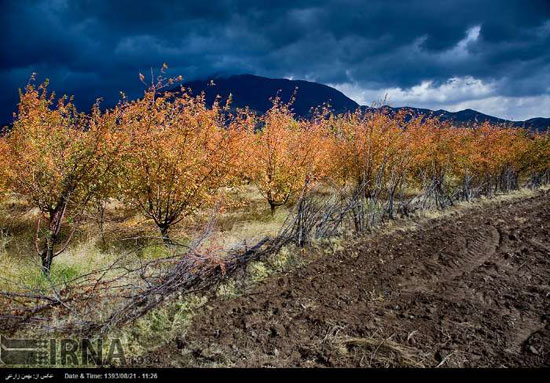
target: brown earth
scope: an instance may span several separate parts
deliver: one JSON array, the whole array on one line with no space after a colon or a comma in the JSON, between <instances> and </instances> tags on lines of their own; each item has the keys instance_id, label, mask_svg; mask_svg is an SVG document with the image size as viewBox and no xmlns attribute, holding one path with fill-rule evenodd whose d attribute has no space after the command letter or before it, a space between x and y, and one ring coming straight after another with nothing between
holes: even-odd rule
<instances>
[{"instance_id":1,"label":"brown earth","mask_svg":"<svg viewBox=\"0 0 550 383\"><path fill-rule=\"evenodd\" d=\"M533 197L502 201L468 208L437 219L426 220L413 228L373 236L349 245L346 249L315 261L305 267L264 280L243 296L231 299L215 299L209 307L195 317L189 331L146 357L145 365L155 366L316 367L531 367L550 366L550 191L540 191Z\"/></svg>"}]
</instances>

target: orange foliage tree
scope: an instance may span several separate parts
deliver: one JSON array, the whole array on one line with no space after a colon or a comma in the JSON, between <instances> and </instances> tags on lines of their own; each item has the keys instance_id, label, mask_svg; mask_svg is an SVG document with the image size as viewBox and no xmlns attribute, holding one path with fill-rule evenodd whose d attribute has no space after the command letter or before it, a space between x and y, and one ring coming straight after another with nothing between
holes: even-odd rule
<instances>
[{"instance_id":1,"label":"orange foliage tree","mask_svg":"<svg viewBox=\"0 0 550 383\"><path fill-rule=\"evenodd\" d=\"M531 179L529 180L532 185L537 186L542 182L550 182L550 131L535 134L532 140L528 153L524 161L528 163L528 172Z\"/></svg>"},{"instance_id":2,"label":"orange foliage tree","mask_svg":"<svg viewBox=\"0 0 550 383\"><path fill-rule=\"evenodd\" d=\"M332 168L330 172L333 178L342 182L352 181L356 186L364 188L365 197L372 197L376 194L381 192L385 182L391 178L391 190L401 183L407 154L406 141L400 122L400 118L393 118L382 111L365 112L358 109L357 111L338 116L331 116L327 123L332 134L332 143L330 153Z\"/></svg>"},{"instance_id":3,"label":"orange foliage tree","mask_svg":"<svg viewBox=\"0 0 550 383\"><path fill-rule=\"evenodd\" d=\"M148 89L140 100L124 103L118 106L113 114L126 131L128 145L119 179L122 198L138 208L145 216L153 220L166 243L170 243L169 231L172 226L182 220L185 216L211 204L220 188L231 183L239 167L242 134L238 123L229 120L217 103L208 109L203 95L193 96L184 89L177 97L170 94L157 92L164 85L161 78L158 83Z\"/></svg>"},{"instance_id":4,"label":"orange foliage tree","mask_svg":"<svg viewBox=\"0 0 550 383\"><path fill-rule=\"evenodd\" d=\"M506 191L518 187L520 173L527 167L525 156L529 151L529 139L526 131L522 129L508 128L495 126L486 122L470 131L473 136L472 143L471 157L470 157L474 174L485 193L493 193L500 189Z\"/></svg>"},{"instance_id":5,"label":"orange foliage tree","mask_svg":"<svg viewBox=\"0 0 550 383\"><path fill-rule=\"evenodd\" d=\"M92 114L87 116L78 112L70 99L65 96L55 101L54 94L47 93L47 82L36 87L30 82L20 94L20 100L14 125L7 135L5 145L5 163L8 168L7 182L10 189L28 199L42 213L38 220L35 246L41 260L43 272L49 274L53 259L65 250L72 234L62 248L58 249L62 224L68 214L77 215L94 195L101 192L103 186L107 181L116 161L117 143L110 140L111 134L106 125L101 123L99 109L96 105ZM45 232L40 230L43 218L47 223Z\"/></svg>"},{"instance_id":6,"label":"orange foliage tree","mask_svg":"<svg viewBox=\"0 0 550 383\"><path fill-rule=\"evenodd\" d=\"M297 121L290 109L290 104L284 104L278 97L273 100L273 106L259 121L260 128L252 131L247 146L249 150L249 167L248 171L251 178L269 204L272 214L274 214L277 207L285 204L293 199L303 189L310 186L320 177L322 144L320 137L320 132L315 125Z\"/></svg>"},{"instance_id":7,"label":"orange foliage tree","mask_svg":"<svg viewBox=\"0 0 550 383\"><path fill-rule=\"evenodd\" d=\"M436 205L442 206L444 199L450 200L448 178L452 171L455 160L454 147L455 149L456 138L453 128L435 118L427 118L419 117L407 126L407 130L410 137L411 147L411 184L416 185L435 197Z\"/></svg>"}]
</instances>

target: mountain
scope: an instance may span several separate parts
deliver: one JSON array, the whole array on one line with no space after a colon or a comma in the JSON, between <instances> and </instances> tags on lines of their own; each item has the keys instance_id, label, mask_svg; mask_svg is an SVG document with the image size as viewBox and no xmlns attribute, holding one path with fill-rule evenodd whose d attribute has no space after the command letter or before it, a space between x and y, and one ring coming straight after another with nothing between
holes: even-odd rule
<instances>
[{"instance_id":1,"label":"mountain","mask_svg":"<svg viewBox=\"0 0 550 383\"><path fill-rule=\"evenodd\" d=\"M511 121L484 114L480 112L471 109L467 109L456 112L451 112L441 109L434 111L427 109L407 107L397 107L393 108L386 106L382 107L388 109L392 112L396 112L403 109L409 111L411 115L417 116L422 115L438 117L443 121L449 121L459 125L466 125L475 122L483 123L487 121L494 124L504 124L519 127L525 127L534 130L542 131L550 127L550 118L535 118L523 121ZM373 109L366 107L361 107L365 109Z\"/></svg>"},{"instance_id":2,"label":"mountain","mask_svg":"<svg viewBox=\"0 0 550 383\"><path fill-rule=\"evenodd\" d=\"M210 85L210 81L195 81L182 84L186 87L190 88L195 95L205 91L207 101L210 105L219 94L222 98L223 103L231 93L233 107L243 107L248 106L253 110L264 113L272 106L270 99L278 94L283 102L288 102L296 90L296 99L293 105L294 112L300 116L310 115L311 109L324 103L329 102L332 108L338 113L357 109L359 105L339 91L326 85L301 80L273 79L245 74L212 80L215 85Z\"/></svg>"},{"instance_id":3,"label":"mountain","mask_svg":"<svg viewBox=\"0 0 550 383\"><path fill-rule=\"evenodd\" d=\"M340 113L357 109L360 105L339 91L329 86L313 82L300 80L274 79L247 74L220 78L214 78L213 85L211 80L194 81L183 84L186 88L190 88L194 94L205 93L208 104L212 104L218 94L223 102L232 94L232 107L243 107L247 106L260 113L266 112L272 105L270 99L278 94L284 102L288 102L296 90L296 99L293 105L293 110L298 116L305 117L309 116L313 107L314 108L328 102L336 113ZM406 109L415 115L428 115L438 117L445 121L450 121L460 125L478 122L504 123L518 127L525 127L535 130L544 130L550 127L550 118L535 118L524 121L511 121L484 114L480 112L470 109L454 112L439 110L433 111L428 109L407 107L394 107L384 106L383 108L396 112L401 109ZM366 106L360 106L366 110L371 108Z\"/></svg>"},{"instance_id":4,"label":"mountain","mask_svg":"<svg viewBox=\"0 0 550 383\"><path fill-rule=\"evenodd\" d=\"M521 127L530 129L534 131L543 131L550 128L550 118L541 118L543 117L534 118L523 121L514 121L503 119L488 115L482 113L471 109L467 109L457 112L450 112L443 110L439 110L432 112L432 115L440 117L441 120L450 121L460 124L466 124L474 122L485 122L487 121L494 124L504 124L516 127Z\"/></svg>"},{"instance_id":5,"label":"mountain","mask_svg":"<svg viewBox=\"0 0 550 383\"><path fill-rule=\"evenodd\" d=\"M487 115L471 109L467 109L457 112L451 112L441 109L433 111L429 109L410 107L391 107L386 105L381 107L382 109L391 114L404 110L408 112L412 116L421 116L421 115L433 117L437 117L443 121L450 121L460 125L476 122L486 122L486 121L497 124L522 124L525 122L514 122ZM360 108L364 110L374 110L374 107L361 106Z\"/></svg>"}]
</instances>

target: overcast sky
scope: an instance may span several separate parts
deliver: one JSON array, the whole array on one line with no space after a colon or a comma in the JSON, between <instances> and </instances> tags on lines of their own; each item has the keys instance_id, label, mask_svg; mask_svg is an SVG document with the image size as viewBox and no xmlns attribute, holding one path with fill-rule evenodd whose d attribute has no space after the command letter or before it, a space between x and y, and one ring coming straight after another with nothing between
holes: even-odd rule
<instances>
[{"instance_id":1,"label":"overcast sky","mask_svg":"<svg viewBox=\"0 0 550 383\"><path fill-rule=\"evenodd\" d=\"M85 109L99 96L113 103L122 89L134 98L144 91L137 74L168 63L172 75L182 74L187 80L242 73L316 81L334 86L361 104L368 104L386 97L392 106L412 106L455 111L470 108L503 118L519 120L540 116L550 117L550 0L478 0L368 1L364 0L312 1L236 1L232 0L160 1L0 0L0 24L3 32L0 41L0 122L7 122L15 109L18 88L24 86L32 72L37 72L39 79L50 78L51 89L75 95L78 105Z\"/></svg>"}]
</instances>

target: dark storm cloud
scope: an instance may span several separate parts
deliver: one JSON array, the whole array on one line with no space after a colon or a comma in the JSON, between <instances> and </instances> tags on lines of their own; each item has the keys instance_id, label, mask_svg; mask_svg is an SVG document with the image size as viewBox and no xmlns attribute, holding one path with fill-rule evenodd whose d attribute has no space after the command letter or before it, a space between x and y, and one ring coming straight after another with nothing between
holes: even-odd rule
<instances>
[{"instance_id":1,"label":"dark storm cloud","mask_svg":"<svg viewBox=\"0 0 550 383\"><path fill-rule=\"evenodd\" d=\"M139 95L142 90L136 74L168 62L171 74L182 74L188 79L236 73L252 73L266 76L303 78L331 84L351 84L357 89L369 90L395 88L406 90L427 81L435 88L453 78L474 78L492 86L491 96L514 97L537 97L550 95L550 0L526 1L475 0L453 1L430 0L422 1L271 1L263 4L259 1L60 1L13 1L1 2L0 22L2 26L0 77L3 89L0 98L0 121L8 121L16 101L18 88L24 85L32 72L51 79L52 89L73 94L82 107L87 107L98 97L104 96L107 102L114 102L122 89L132 96Z\"/></svg>"}]
</instances>

